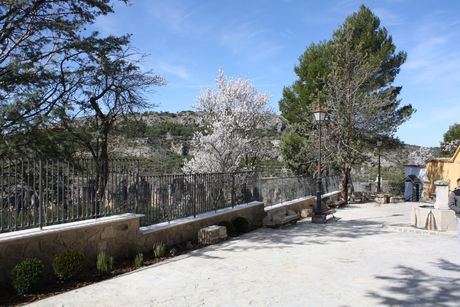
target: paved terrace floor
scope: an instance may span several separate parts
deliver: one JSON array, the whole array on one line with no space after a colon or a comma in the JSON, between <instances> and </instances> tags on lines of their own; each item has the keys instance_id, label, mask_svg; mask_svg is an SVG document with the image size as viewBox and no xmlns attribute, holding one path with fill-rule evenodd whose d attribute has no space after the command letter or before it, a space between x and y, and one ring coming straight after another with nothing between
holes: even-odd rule
<instances>
[{"instance_id":1,"label":"paved terrace floor","mask_svg":"<svg viewBox=\"0 0 460 307\"><path fill-rule=\"evenodd\" d=\"M452 235L427 235L394 231L389 225L409 224L410 203L377 206L376 204L356 205L340 210L336 214L340 221L325 225L314 225L307 221L281 229L260 229L234 239L215 245L115 278L34 303L35 306L263 306L363 306L384 305L417 306L460 306L460 244Z\"/></svg>"}]
</instances>

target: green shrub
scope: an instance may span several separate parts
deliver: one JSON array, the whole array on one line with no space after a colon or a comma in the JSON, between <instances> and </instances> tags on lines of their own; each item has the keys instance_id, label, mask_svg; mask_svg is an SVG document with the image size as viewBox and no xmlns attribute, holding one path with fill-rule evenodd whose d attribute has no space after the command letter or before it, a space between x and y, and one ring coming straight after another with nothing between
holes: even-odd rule
<instances>
[{"instance_id":1,"label":"green shrub","mask_svg":"<svg viewBox=\"0 0 460 307\"><path fill-rule=\"evenodd\" d=\"M143 266L143 254L141 253L139 253L135 256L134 261L134 266L137 268L139 268Z\"/></svg>"},{"instance_id":2,"label":"green shrub","mask_svg":"<svg viewBox=\"0 0 460 307\"><path fill-rule=\"evenodd\" d=\"M113 268L113 257L108 255L105 250L102 250L98 252L97 256L96 267L98 272L101 276L110 274Z\"/></svg>"},{"instance_id":3,"label":"green shrub","mask_svg":"<svg viewBox=\"0 0 460 307\"><path fill-rule=\"evenodd\" d=\"M163 242L154 244L153 249L155 257L164 257L166 254L166 246Z\"/></svg>"},{"instance_id":4,"label":"green shrub","mask_svg":"<svg viewBox=\"0 0 460 307\"><path fill-rule=\"evenodd\" d=\"M226 227L227 233L227 235L232 237L237 235L237 234L236 230L234 226L231 222L227 221L222 221L217 224L217 225Z\"/></svg>"},{"instance_id":5,"label":"green shrub","mask_svg":"<svg viewBox=\"0 0 460 307\"><path fill-rule=\"evenodd\" d=\"M70 280L74 279L80 275L84 271L85 258L83 254L79 251L73 250L67 250L55 255L54 259L52 264L55 275L62 280Z\"/></svg>"},{"instance_id":6,"label":"green shrub","mask_svg":"<svg viewBox=\"0 0 460 307\"><path fill-rule=\"evenodd\" d=\"M237 233L245 233L249 231L249 224L247 220L245 218L241 217L237 217L232 220L232 223Z\"/></svg>"},{"instance_id":7,"label":"green shrub","mask_svg":"<svg viewBox=\"0 0 460 307\"><path fill-rule=\"evenodd\" d=\"M15 266L12 272L12 282L13 286L20 295L31 293L37 291L41 286L44 279L44 266L41 260L34 258L29 258L22 261Z\"/></svg>"}]
</instances>

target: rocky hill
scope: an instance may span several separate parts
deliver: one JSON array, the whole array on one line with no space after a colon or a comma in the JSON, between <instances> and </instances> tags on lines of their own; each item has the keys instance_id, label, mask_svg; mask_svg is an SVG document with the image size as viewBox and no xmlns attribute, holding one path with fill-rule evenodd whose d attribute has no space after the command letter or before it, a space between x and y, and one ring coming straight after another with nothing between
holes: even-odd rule
<instances>
[{"instance_id":1,"label":"rocky hill","mask_svg":"<svg viewBox=\"0 0 460 307\"><path fill-rule=\"evenodd\" d=\"M183 111L178 113L160 112L150 112L137 115L127 122L119 123L115 133L112 138L110 151L113 156L139 158L146 161L157 171L164 172L179 171L183 160L188 154L190 143L194 133L199 130L202 123L202 118L199 112L189 111ZM396 150L382 150L381 155L382 167L389 170L402 170L405 164L423 164L426 159L437 156L439 152L439 148L423 147L412 145L404 145ZM277 115L272 115L259 129L260 136L264 141L265 150L269 153L269 164L279 167L283 165L280 150L280 136L289 124L285 119ZM363 174L373 172L377 164L377 151L370 152L371 160L356 171Z\"/></svg>"}]
</instances>

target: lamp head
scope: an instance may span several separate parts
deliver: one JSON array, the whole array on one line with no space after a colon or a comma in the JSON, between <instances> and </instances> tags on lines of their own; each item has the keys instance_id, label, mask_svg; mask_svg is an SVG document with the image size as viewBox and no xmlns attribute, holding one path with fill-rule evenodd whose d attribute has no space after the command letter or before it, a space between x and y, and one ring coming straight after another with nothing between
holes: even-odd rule
<instances>
[{"instance_id":1,"label":"lamp head","mask_svg":"<svg viewBox=\"0 0 460 307\"><path fill-rule=\"evenodd\" d=\"M323 108L321 106L317 106L315 110L313 111L315 119L317 122L321 122L325 120L326 119L327 111Z\"/></svg>"}]
</instances>

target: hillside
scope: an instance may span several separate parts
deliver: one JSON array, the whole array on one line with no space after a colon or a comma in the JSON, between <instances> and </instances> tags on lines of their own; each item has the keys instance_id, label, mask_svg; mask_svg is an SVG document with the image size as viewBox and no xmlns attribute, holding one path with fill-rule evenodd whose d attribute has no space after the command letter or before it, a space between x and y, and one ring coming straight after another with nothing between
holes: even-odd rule
<instances>
[{"instance_id":1,"label":"hillside","mask_svg":"<svg viewBox=\"0 0 460 307\"><path fill-rule=\"evenodd\" d=\"M126 122L118 124L115 132L112 137L110 149L111 155L115 157L122 157L139 158L147 161L148 165L156 171L161 172L176 172L180 171L183 159L187 159L191 141L195 132L199 131L202 123L202 119L199 112L186 111L176 113L162 112L150 112L138 115ZM279 146L279 139L282 133L287 128L287 122L281 116L273 115L261 126L259 127L257 132L263 141L264 146L264 150L267 154L269 164L275 164L277 168L282 165Z\"/></svg>"},{"instance_id":2,"label":"hillside","mask_svg":"<svg viewBox=\"0 0 460 307\"><path fill-rule=\"evenodd\" d=\"M110 151L113 157L123 157L139 158L147 162L151 168L158 172L179 172L183 160L187 157L192 137L195 132L199 131L202 120L199 112L185 111L176 113L162 112L150 112L138 115L126 122L117 124L116 131L112 137ZM414 145L404 145L396 150L382 150L381 157L382 168L389 170L402 170L404 164L423 164L424 160L438 155L439 148L422 147ZM278 168L282 167L282 161L279 138L288 125L287 121L280 116L274 114L258 130L268 156L267 165ZM369 154L373 157L369 162L362 165L361 169L355 170L362 175L375 172L377 161L377 150Z\"/></svg>"}]
</instances>

